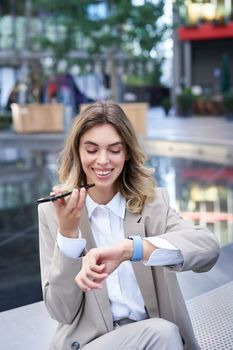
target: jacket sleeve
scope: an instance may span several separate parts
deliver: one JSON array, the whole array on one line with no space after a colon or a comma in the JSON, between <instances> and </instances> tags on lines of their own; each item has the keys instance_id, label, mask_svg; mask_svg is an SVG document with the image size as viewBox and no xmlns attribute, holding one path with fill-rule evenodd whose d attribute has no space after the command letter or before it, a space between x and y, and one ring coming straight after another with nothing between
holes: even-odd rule
<instances>
[{"instance_id":1,"label":"jacket sleeve","mask_svg":"<svg viewBox=\"0 0 233 350\"><path fill-rule=\"evenodd\" d=\"M173 269L177 271L193 270L195 272L205 272L211 269L214 265L219 257L220 249L219 243L216 237L207 227L195 226L185 221L182 216L169 206L169 200L167 191L163 189L162 194L167 210L165 234L161 236L166 239L180 250L184 260L182 265L174 266Z\"/></svg>"},{"instance_id":2,"label":"jacket sleeve","mask_svg":"<svg viewBox=\"0 0 233 350\"><path fill-rule=\"evenodd\" d=\"M40 261L41 273L42 291L46 307L51 317L61 323L70 324L81 312L83 301L83 294L74 280L81 268L82 260L81 258L77 259L70 258L61 253L56 243L57 227L54 223L55 219L55 214L51 209L51 205L43 204L38 206L39 226Z\"/></svg>"}]
</instances>

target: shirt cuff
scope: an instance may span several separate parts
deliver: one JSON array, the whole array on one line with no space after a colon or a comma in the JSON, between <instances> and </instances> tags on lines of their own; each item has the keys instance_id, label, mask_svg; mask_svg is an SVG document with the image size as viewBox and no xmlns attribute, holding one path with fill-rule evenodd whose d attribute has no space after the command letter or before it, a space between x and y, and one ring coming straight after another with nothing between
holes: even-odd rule
<instances>
[{"instance_id":1,"label":"shirt cuff","mask_svg":"<svg viewBox=\"0 0 233 350\"><path fill-rule=\"evenodd\" d=\"M183 257L179 249L165 239L160 237L147 237L146 239L155 246L158 247L152 253L147 261L143 261L146 266L161 266L178 265L183 263Z\"/></svg>"},{"instance_id":2,"label":"shirt cuff","mask_svg":"<svg viewBox=\"0 0 233 350\"><path fill-rule=\"evenodd\" d=\"M58 229L57 238L57 243L58 247L65 256L76 259L80 257L82 253L86 246L86 240L82 238L69 238L62 235ZM79 237L81 237L81 233L80 232Z\"/></svg>"}]
</instances>

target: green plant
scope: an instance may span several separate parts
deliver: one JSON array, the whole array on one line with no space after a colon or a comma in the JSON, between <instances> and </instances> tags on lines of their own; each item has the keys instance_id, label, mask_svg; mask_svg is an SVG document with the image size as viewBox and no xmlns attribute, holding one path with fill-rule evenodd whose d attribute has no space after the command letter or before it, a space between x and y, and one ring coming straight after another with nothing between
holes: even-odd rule
<instances>
[{"instance_id":1,"label":"green plant","mask_svg":"<svg viewBox=\"0 0 233 350\"><path fill-rule=\"evenodd\" d=\"M7 111L5 112L0 112L0 130L8 129L11 128L12 124L12 116L11 112L7 112Z\"/></svg>"},{"instance_id":2,"label":"green plant","mask_svg":"<svg viewBox=\"0 0 233 350\"><path fill-rule=\"evenodd\" d=\"M171 108L171 101L170 97L164 97L162 100L162 105L165 111L165 114L168 115L169 111Z\"/></svg>"},{"instance_id":3,"label":"green plant","mask_svg":"<svg viewBox=\"0 0 233 350\"><path fill-rule=\"evenodd\" d=\"M131 86L139 86L141 87L151 85L153 82L152 77L148 75L146 76L141 76L130 74L132 75L127 75L124 77L124 81L126 85Z\"/></svg>"},{"instance_id":4,"label":"green plant","mask_svg":"<svg viewBox=\"0 0 233 350\"><path fill-rule=\"evenodd\" d=\"M223 95L223 101L224 107L226 114L227 118L233 120L233 92L230 92Z\"/></svg>"},{"instance_id":5,"label":"green plant","mask_svg":"<svg viewBox=\"0 0 233 350\"><path fill-rule=\"evenodd\" d=\"M190 116L193 112L194 103L196 98L195 96L189 88L184 88L181 93L177 95L176 100L177 107L177 111L180 116Z\"/></svg>"},{"instance_id":6,"label":"green plant","mask_svg":"<svg viewBox=\"0 0 233 350\"><path fill-rule=\"evenodd\" d=\"M225 94L223 97L224 106L227 111L232 112L233 112L233 92L232 92Z\"/></svg>"},{"instance_id":7,"label":"green plant","mask_svg":"<svg viewBox=\"0 0 233 350\"><path fill-rule=\"evenodd\" d=\"M231 86L231 73L230 75L231 69L231 64L229 55L225 53L225 54L222 55L222 63L220 81L220 88L222 93L224 94L228 94L230 90Z\"/></svg>"}]
</instances>

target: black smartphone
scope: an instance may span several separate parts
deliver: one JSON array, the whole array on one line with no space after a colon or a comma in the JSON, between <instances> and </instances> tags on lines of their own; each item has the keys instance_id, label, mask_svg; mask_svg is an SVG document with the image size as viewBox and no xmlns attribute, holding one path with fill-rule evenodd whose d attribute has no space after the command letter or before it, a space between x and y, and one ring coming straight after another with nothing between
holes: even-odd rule
<instances>
[{"instance_id":1,"label":"black smartphone","mask_svg":"<svg viewBox=\"0 0 233 350\"><path fill-rule=\"evenodd\" d=\"M58 199L63 198L71 194L72 192L73 191L69 191L56 195L52 195L37 199L36 202L39 203L43 203L52 201L56 201ZM87 184L80 187L83 188L88 189L90 188L94 186L95 186L94 182L93 184Z\"/></svg>"}]
</instances>

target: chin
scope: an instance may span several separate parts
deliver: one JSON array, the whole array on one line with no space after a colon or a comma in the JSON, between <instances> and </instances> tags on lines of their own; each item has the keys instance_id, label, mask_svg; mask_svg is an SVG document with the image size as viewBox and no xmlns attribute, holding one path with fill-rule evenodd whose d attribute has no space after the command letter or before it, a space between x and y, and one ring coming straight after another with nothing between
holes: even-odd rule
<instances>
[{"instance_id":1,"label":"chin","mask_svg":"<svg viewBox=\"0 0 233 350\"><path fill-rule=\"evenodd\" d=\"M94 182L96 187L104 189L112 189L114 186L115 182L106 182L98 180L94 181L92 182Z\"/></svg>"},{"instance_id":2,"label":"chin","mask_svg":"<svg viewBox=\"0 0 233 350\"><path fill-rule=\"evenodd\" d=\"M110 183L105 183L98 181L95 182L96 187L109 188L113 187L113 184L112 183L108 184Z\"/></svg>"}]
</instances>

